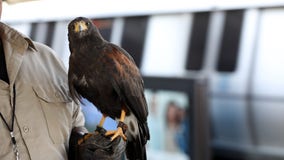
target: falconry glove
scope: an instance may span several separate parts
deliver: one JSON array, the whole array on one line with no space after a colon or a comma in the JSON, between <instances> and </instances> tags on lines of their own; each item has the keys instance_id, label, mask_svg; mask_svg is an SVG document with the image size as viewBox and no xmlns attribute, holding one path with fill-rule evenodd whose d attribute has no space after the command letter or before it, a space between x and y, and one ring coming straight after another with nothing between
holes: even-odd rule
<instances>
[{"instance_id":1,"label":"falconry glove","mask_svg":"<svg viewBox=\"0 0 284 160\"><path fill-rule=\"evenodd\" d=\"M105 136L106 130L100 127L97 127L96 131L93 133L89 133L81 134L83 133L79 131L79 133L77 129L73 129L70 139L69 146L69 160L121 160L121 158L125 150L126 144L126 143L121 137L114 139L116 140L111 141L110 138Z\"/></svg>"}]
</instances>

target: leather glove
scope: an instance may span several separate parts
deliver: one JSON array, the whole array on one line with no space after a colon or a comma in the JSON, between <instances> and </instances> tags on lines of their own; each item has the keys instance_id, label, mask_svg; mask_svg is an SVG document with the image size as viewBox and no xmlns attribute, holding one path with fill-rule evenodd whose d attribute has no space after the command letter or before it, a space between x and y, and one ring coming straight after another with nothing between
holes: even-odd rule
<instances>
[{"instance_id":1,"label":"leather glove","mask_svg":"<svg viewBox=\"0 0 284 160\"><path fill-rule=\"evenodd\" d=\"M105 134L106 130L100 127L97 127L96 131L94 133L90 133L82 134L81 129L78 133L78 128L74 128L71 134L71 136L69 144L70 149L69 150L69 160L121 160L121 158L125 150L126 144L126 142L120 137L116 138L115 140L111 141L110 138L105 136Z\"/></svg>"}]
</instances>

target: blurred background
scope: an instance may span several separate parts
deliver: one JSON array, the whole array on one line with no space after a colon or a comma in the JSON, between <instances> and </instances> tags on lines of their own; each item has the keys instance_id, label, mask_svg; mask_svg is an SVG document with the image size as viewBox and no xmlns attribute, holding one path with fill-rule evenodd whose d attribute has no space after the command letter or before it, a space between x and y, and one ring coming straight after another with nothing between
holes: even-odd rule
<instances>
[{"instance_id":1,"label":"blurred background","mask_svg":"<svg viewBox=\"0 0 284 160\"><path fill-rule=\"evenodd\" d=\"M147 146L149 160L185 160L189 159L198 160L273 160L284 159L284 35L284 0L217 0L213 1L205 0L195 1L191 0L157 1L146 0L142 1L128 0L117 1L111 0L100 1L96 0L35 0L31 1L23 0L7 0L3 5L2 21L10 25L26 35L53 48L68 68L69 51L67 36L67 24L77 16L84 16L92 19L100 30L104 38L122 47L132 55L144 78L145 84L145 92L149 108L149 123L151 139ZM94 129L100 118L101 114L89 102L85 101L83 108L86 118L86 125L90 131ZM108 129L115 128L117 124L109 118L104 127Z\"/></svg>"}]
</instances>

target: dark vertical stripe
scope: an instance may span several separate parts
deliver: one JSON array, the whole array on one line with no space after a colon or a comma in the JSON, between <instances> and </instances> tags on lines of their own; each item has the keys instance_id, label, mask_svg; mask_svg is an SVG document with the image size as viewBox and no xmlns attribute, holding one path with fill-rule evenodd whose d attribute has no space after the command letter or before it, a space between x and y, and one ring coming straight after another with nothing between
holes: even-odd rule
<instances>
[{"instance_id":1,"label":"dark vertical stripe","mask_svg":"<svg viewBox=\"0 0 284 160\"><path fill-rule=\"evenodd\" d=\"M125 23L122 37L121 46L132 56L138 67L140 67L141 62L142 58L144 44L146 31L147 27L148 20L148 16L142 16L138 17L129 17L125 18Z\"/></svg>"},{"instance_id":2,"label":"dark vertical stripe","mask_svg":"<svg viewBox=\"0 0 284 160\"><path fill-rule=\"evenodd\" d=\"M189 41L189 47L187 55L186 68L186 69L191 70L199 70L202 68L204 61L205 50L206 40L207 36L209 19L210 13L208 12L198 12L200 13L195 13L193 19L193 24L192 28L191 33L190 32L191 37Z\"/></svg>"},{"instance_id":3,"label":"dark vertical stripe","mask_svg":"<svg viewBox=\"0 0 284 160\"><path fill-rule=\"evenodd\" d=\"M8 83L9 85L9 79L7 71L5 56L4 50L1 38L0 40L0 79Z\"/></svg>"},{"instance_id":4,"label":"dark vertical stripe","mask_svg":"<svg viewBox=\"0 0 284 160\"><path fill-rule=\"evenodd\" d=\"M48 22L47 25L48 25L45 39L45 44L49 46L50 47L53 47L51 46L52 44L52 43L54 35L54 31L56 22Z\"/></svg>"},{"instance_id":5,"label":"dark vertical stripe","mask_svg":"<svg viewBox=\"0 0 284 160\"><path fill-rule=\"evenodd\" d=\"M217 70L219 71L230 72L235 71L237 62L239 47L241 30L243 21L244 11L245 10L233 10L231 11L227 11L225 20L223 36L222 37L219 55L217 66Z\"/></svg>"},{"instance_id":6,"label":"dark vertical stripe","mask_svg":"<svg viewBox=\"0 0 284 160\"><path fill-rule=\"evenodd\" d=\"M38 26L38 23L32 23L31 25L30 38L33 40L35 40L37 30Z\"/></svg>"}]
</instances>

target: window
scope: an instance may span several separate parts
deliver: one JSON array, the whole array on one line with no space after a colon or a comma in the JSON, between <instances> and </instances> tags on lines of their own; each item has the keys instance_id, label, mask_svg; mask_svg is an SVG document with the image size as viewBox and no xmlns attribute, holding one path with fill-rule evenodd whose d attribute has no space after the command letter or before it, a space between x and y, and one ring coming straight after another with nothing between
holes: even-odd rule
<instances>
[{"instance_id":1,"label":"window","mask_svg":"<svg viewBox=\"0 0 284 160\"><path fill-rule=\"evenodd\" d=\"M209 159L209 128L208 124L209 120L207 114L207 107L205 102L206 94L206 82L191 79L156 77L143 77L145 85L145 94L149 107L149 115L148 122L151 134L152 133L151 142L149 142L148 151L155 150L154 154L152 155L151 159L188 159L190 155L190 159ZM171 130L166 128L168 124L166 120L167 110L171 104L180 106L183 114L175 120L182 122L176 126L178 134L176 136L174 145L183 146L176 152L172 152L174 148L164 145L169 145L169 142L164 142L166 141L162 138L167 136ZM179 143L178 136L182 133L183 137L183 143ZM172 112L176 111L180 108L172 106ZM159 132L160 129L164 130L166 132ZM171 113L170 116L176 115ZM158 156L163 156L162 158ZM180 156L185 155L187 156Z\"/></svg>"},{"instance_id":2,"label":"window","mask_svg":"<svg viewBox=\"0 0 284 160\"><path fill-rule=\"evenodd\" d=\"M144 45L146 30L147 26L148 18L147 16L143 16L139 17L129 17L125 18L125 22L122 36L121 47L123 48L132 56L138 67L140 67L141 62L142 58L142 54Z\"/></svg>"},{"instance_id":3,"label":"window","mask_svg":"<svg viewBox=\"0 0 284 160\"><path fill-rule=\"evenodd\" d=\"M111 32L113 21L112 19L95 19L97 20L93 20L93 23L96 25L100 32L102 36L105 40L110 41Z\"/></svg>"},{"instance_id":4,"label":"window","mask_svg":"<svg viewBox=\"0 0 284 160\"><path fill-rule=\"evenodd\" d=\"M55 27L56 22L53 21L51 22L32 23L32 25L30 35L31 39L32 39L39 42L43 43L51 47L53 39Z\"/></svg>"}]
</instances>

